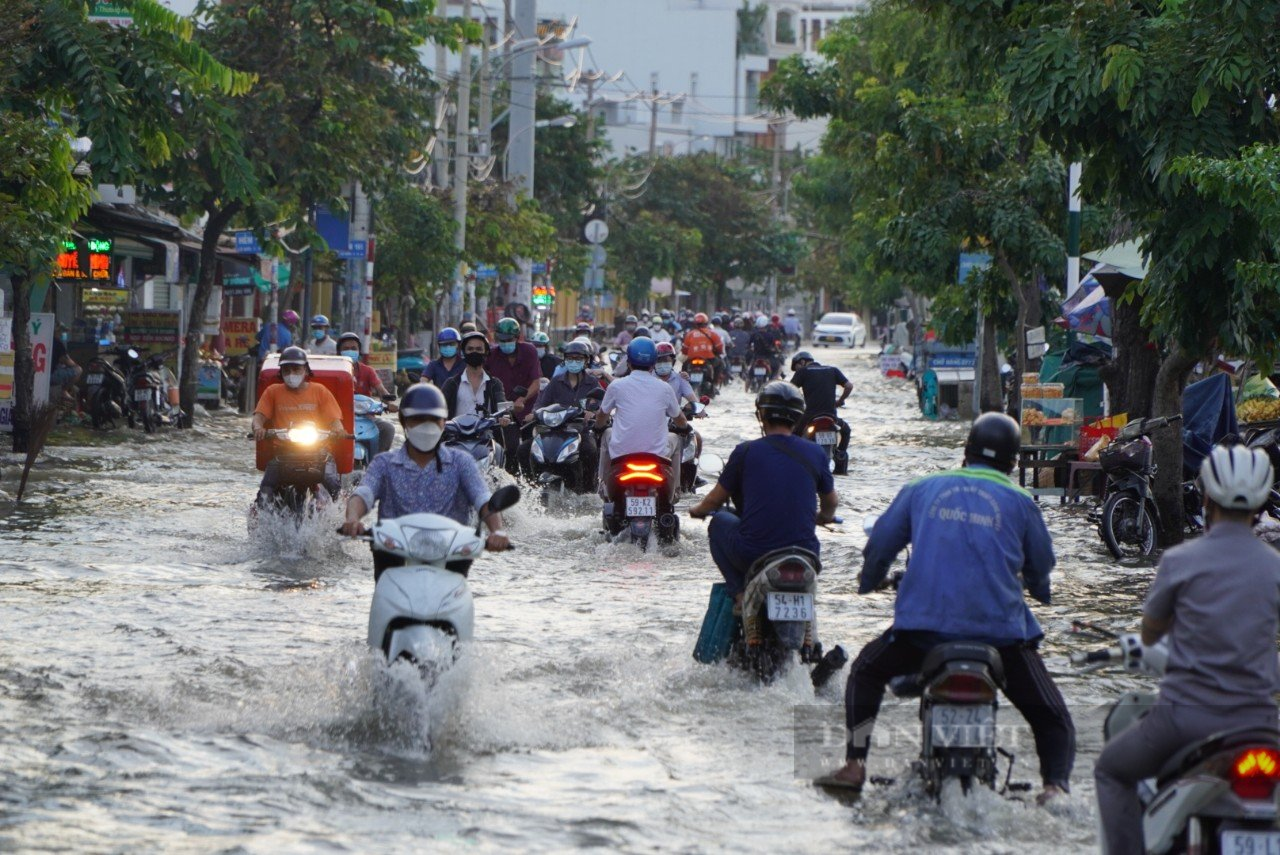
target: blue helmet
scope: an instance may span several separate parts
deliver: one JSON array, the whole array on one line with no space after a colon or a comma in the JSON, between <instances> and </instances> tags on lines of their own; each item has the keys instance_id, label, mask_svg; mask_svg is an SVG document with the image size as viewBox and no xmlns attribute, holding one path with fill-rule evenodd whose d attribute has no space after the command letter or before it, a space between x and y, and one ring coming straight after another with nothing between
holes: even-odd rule
<instances>
[{"instance_id":1,"label":"blue helmet","mask_svg":"<svg viewBox=\"0 0 1280 855\"><path fill-rule=\"evenodd\" d=\"M456 343L460 342L461 337L459 331L452 327L446 327L439 332L437 338L437 342L442 344L451 342Z\"/></svg>"},{"instance_id":2,"label":"blue helmet","mask_svg":"<svg viewBox=\"0 0 1280 855\"><path fill-rule=\"evenodd\" d=\"M418 416L429 416L437 418L448 418L447 404L442 393L435 385L425 382L421 382L411 386L402 397L399 406L399 411L402 418L406 418Z\"/></svg>"},{"instance_id":3,"label":"blue helmet","mask_svg":"<svg viewBox=\"0 0 1280 855\"><path fill-rule=\"evenodd\" d=\"M652 368L655 364L657 359L657 346L650 338L636 338L627 346L627 355L628 365L633 368L646 369Z\"/></svg>"},{"instance_id":4,"label":"blue helmet","mask_svg":"<svg viewBox=\"0 0 1280 855\"><path fill-rule=\"evenodd\" d=\"M327 327L330 325L327 316L320 314L316 314L311 320L311 326L322 326Z\"/></svg>"}]
</instances>

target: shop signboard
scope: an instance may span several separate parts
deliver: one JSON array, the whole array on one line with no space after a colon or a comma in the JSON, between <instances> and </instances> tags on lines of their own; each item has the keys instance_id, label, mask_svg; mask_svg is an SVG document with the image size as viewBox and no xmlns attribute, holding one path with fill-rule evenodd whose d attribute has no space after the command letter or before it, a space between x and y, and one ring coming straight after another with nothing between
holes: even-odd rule
<instances>
[{"instance_id":1,"label":"shop signboard","mask_svg":"<svg viewBox=\"0 0 1280 855\"><path fill-rule=\"evenodd\" d=\"M394 382L397 360L397 347L395 343L385 344L380 341L373 341L364 361L377 372L384 386L389 390L395 390Z\"/></svg>"},{"instance_id":2,"label":"shop signboard","mask_svg":"<svg viewBox=\"0 0 1280 855\"><path fill-rule=\"evenodd\" d=\"M221 319L221 332L226 338L226 353L237 355L252 350L256 345L256 337L259 327L259 320L255 317L234 317Z\"/></svg>"},{"instance_id":3,"label":"shop signboard","mask_svg":"<svg viewBox=\"0 0 1280 855\"><path fill-rule=\"evenodd\" d=\"M155 310L131 310L122 313L123 327L121 338L122 342L137 347L145 347L154 353L178 347L181 325L181 313L177 311Z\"/></svg>"},{"instance_id":4,"label":"shop signboard","mask_svg":"<svg viewBox=\"0 0 1280 855\"><path fill-rule=\"evenodd\" d=\"M31 342L34 373L33 403L39 404L47 402L49 398L52 347L55 321L53 313L34 313L29 320L29 333ZM12 378L13 343L11 321L6 319L0 325L3 330L0 334L0 349L8 355L9 377ZM6 399L0 396L0 432L12 432L13 426L12 398ZM10 378L9 383L11 394L13 382ZM0 378L4 376L3 368L0 368ZM4 380L0 379L1 387Z\"/></svg>"}]
</instances>

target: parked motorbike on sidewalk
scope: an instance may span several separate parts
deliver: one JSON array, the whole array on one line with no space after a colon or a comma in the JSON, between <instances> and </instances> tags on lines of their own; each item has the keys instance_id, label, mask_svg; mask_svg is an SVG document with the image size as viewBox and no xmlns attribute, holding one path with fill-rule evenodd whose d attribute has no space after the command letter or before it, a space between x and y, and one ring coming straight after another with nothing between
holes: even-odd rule
<instances>
[{"instance_id":1,"label":"parked motorbike on sidewalk","mask_svg":"<svg viewBox=\"0 0 1280 855\"><path fill-rule=\"evenodd\" d=\"M142 359L136 356L137 351L130 349L126 355L129 360L130 407L128 413L129 426L140 425L146 433L154 433L158 427L176 425L180 414L170 390L176 390L176 380L164 363L165 354L154 354Z\"/></svg>"},{"instance_id":2,"label":"parked motorbike on sidewalk","mask_svg":"<svg viewBox=\"0 0 1280 855\"><path fill-rule=\"evenodd\" d=\"M460 651L459 646L474 639L474 603L466 580L472 563L484 551L485 543L479 523L473 528L443 516L423 513L381 520L364 539L371 542L374 549L404 559L405 565L385 569L377 580L371 604L367 637L368 646L381 651L388 663L404 660L416 665L429 680L451 666ZM490 511L501 512L516 504L520 497L519 488L509 485L495 491L489 501Z\"/></svg>"},{"instance_id":3,"label":"parked motorbike on sidewalk","mask_svg":"<svg viewBox=\"0 0 1280 855\"><path fill-rule=\"evenodd\" d=\"M1101 513L1098 519L1100 535L1115 558L1124 559L1151 555L1160 545L1169 526L1177 524L1196 532L1203 528L1201 497L1193 479L1184 480L1183 489L1184 500L1183 519L1175 521L1164 520L1156 503L1152 486L1156 473L1150 436L1154 431L1180 421L1181 414L1168 417L1138 420L1123 428L1112 443L1102 450L1098 460L1107 479Z\"/></svg>"},{"instance_id":4,"label":"parked motorbike on sidewalk","mask_svg":"<svg viewBox=\"0 0 1280 855\"><path fill-rule=\"evenodd\" d=\"M127 374L107 359L106 355L100 354L91 359L84 370L83 385L80 395L80 409L89 415L93 428L98 429L115 426L115 420L122 418L131 407L127 397Z\"/></svg>"},{"instance_id":5,"label":"parked motorbike on sidewalk","mask_svg":"<svg viewBox=\"0 0 1280 855\"><path fill-rule=\"evenodd\" d=\"M1154 778L1139 783L1138 794L1142 804L1145 853L1187 852L1202 853L1280 853L1280 816L1277 812L1276 787L1280 780L1280 729L1249 727L1226 730L1187 745L1170 758ZM1072 655L1072 661L1091 670L1121 663L1152 676L1163 676L1167 652L1162 644L1147 648L1130 636L1108 649ZM1104 739L1109 741L1149 713L1156 702L1155 694L1131 692L1122 696L1112 706L1104 723Z\"/></svg>"}]
</instances>

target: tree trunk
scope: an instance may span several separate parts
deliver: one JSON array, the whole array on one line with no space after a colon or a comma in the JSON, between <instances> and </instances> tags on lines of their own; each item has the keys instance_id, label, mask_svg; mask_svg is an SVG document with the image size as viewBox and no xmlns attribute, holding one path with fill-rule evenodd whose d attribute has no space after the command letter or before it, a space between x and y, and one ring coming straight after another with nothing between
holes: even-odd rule
<instances>
[{"instance_id":1,"label":"tree trunk","mask_svg":"<svg viewBox=\"0 0 1280 855\"><path fill-rule=\"evenodd\" d=\"M1017 318L1015 328L1015 370L1018 381L1013 384L1013 390L1009 404L1009 411L1014 414L1021 413L1021 377L1028 369L1028 353L1026 339L1026 333L1031 310L1030 301L1025 284L1002 253L998 252L996 256L997 265L1009 283L1018 305ZM986 381L984 375L984 403L986 399Z\"/></svg>"},{"instance_id":2,"label":"tree trunk","mask_svg":"<svg viewBox=\"0 0 1280 855\"><path fill-rule=\"evenodd\" d=\"M1164 524L1164 547L1180 543L1183 538L1183 500L1182 493L1183 447L1181 422L1176 422L1171 426L1155 431L1151 437L1153 444L1153 459L1157 467L1157 475L1154 486L1155 500ZM1176 343L1160 365L1154 392L1154 417L1174 416L1182 412L1182 394L1191 370L1198 361L1198 357L1184 349L1182 345Z\"/></svg>"},{"instance_id":3,"label":"tree trunk","mask_svg":"<svg viewBox=\"0 0 1280 855\"><path fill-rule=\"evenodd\" d=\"M1143 299L1139 293L1131 300L1121 301L1129 285L1103 285L1112 307L1113 317L1113 360L1101 369L1100 374L1107 387L1111 413L1128 413L1131 419L1150 417L1153 411L1154 391L1161 362L1159 351L1151 345L1150 331L1141 322Z\"/></svg>"},{"instance_id":4,"label":"tree trunk","mask_svg":"<svg viewBox=\"0 0 1280 855\"><path fill-rule=\"evenodd\" d=\"M983 338L981 350L981 364L978 369L982 372L980 402L981 412L999 412L1003 409L1001 381L999 371L999 354L997 348L997 332L994 318L986 317L983 324Z\"/></svg>"},{"instance_id":5,"label":"tree trunk","mask_svg":"<svg viewBox=\"0 0 1280 855\"><path fill-rule=\"evenodd\" d=\"M240 201L233 201L220 210L211 210L202 238L199 273L191 307L182 364L180 368L180 403L183 414L184 427L192 425L194 420L203 321L216 277L216 254L218 242L232 218L241 210Z\"/></svg>"},{"instance_id":6,"label":"tree trunk","mask_svg":"<svg viewBox=\"0 0 1280 855\"><path fill-rule=\"evenodd\" d=\"M16 272L11 275L13 295L13 309L12 332L14 352L14 385L12 437L12 452L25 454L29 449L32 410L34 401L34 369L30 332L31 310L30 300L31 292L29 276Z\"/></svg>"}]
</instances>

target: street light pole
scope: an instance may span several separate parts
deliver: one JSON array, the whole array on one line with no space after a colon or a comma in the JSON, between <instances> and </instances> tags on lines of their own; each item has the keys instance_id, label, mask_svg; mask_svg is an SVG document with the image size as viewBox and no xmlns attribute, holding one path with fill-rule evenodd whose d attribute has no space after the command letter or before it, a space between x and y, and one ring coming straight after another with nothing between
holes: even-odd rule
<instances>
[{"instance_id":1,"label":"street light pole","mask_svg":"<svg viewBox=\"0 0 1280 855\"><path fill-rule=\"evenodd\" d=\"M509 162L516 193L532 197L534 185L534 132L536 89L534 73L536 65L535 52L518 53L513 59L508 145ZM516 36L523 39L535 37L537 19L536 0L516 0L513 20ZM529 307L532 303L532 262L522 257L519 261L514 301Z\"/></svg>"},{"instance_id":2,"label":"street light pole","mask_svg":"<svg viewBox=\"0 0 1280 855\"><path fill-rule=\"evenodd\" d=\"M469 170L470 102L471 87L470 46L469 41L463 40L460 51L460 66L459 70L455 132L454 204L455 230L455 246L460 252L466 249L467 184ZM469 307L474 311L474 285L466 282L464 271L465 259L459 261L455 273L455 290L467 287L465 307ZM463 16L468 22L471 17L471 0L464 0Z\"/></svg>"}]
</instances>

